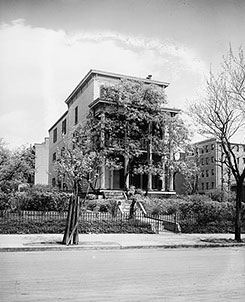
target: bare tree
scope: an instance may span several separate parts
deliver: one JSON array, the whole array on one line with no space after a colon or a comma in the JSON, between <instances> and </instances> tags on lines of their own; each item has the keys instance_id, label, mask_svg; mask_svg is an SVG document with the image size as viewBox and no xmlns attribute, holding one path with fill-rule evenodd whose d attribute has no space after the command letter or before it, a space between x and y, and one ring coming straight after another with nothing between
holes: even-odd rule
<instances>
[{"instance_id":1,"label":"bare tree","mask_svg":"<svg viewBox=\"0 0 245 302\"><path fill-rule=\"evenodd\" d=\"M220 144L225 157L225 164L231 171L236 183L236 204L235 227L235 240L241 242L241 209L243 194L243 185L245 177L245 168L240 169L232 141L235 135L245 127L245 108L244 104L245 100L245 65L243 51L240 47L237 57L230 48L228 56L224 57L223 63L221 66L221 70L216 76L211 72L206 84L207 88L206 96L199 102L191 104L189 110L191 115L199 127L199 132L206 136L215 137Z\"/></svg>"}]
</instances>

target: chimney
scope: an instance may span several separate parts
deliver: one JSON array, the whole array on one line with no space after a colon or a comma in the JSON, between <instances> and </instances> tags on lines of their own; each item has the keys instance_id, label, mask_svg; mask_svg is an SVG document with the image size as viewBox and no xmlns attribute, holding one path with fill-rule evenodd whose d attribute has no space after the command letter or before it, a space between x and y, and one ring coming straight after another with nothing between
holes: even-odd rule
<instances>
[{"instance_id":1,"label":"chimney","mask_svg":"<svg viewBox=\"0 0 245 302\"><path fill-rule=\"evenodd\" d=\"M146 78L146 79L151 80L152 76L153 75L148 75Z\"/></svg>"}]
</instances>

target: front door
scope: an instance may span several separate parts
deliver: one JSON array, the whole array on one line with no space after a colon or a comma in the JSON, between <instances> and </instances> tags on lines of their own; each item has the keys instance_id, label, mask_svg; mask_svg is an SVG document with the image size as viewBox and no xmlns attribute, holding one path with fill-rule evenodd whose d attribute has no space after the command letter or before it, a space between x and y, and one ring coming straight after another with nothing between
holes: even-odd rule
<instances>
[{"instance_id":1,"label":"front door","mask_svg":"<svg viewBox=\"0 0 245 302\"><path fill-rule=\"evenodd\" d=\"M114 170L113 173L113 189L117 190L118 189L123 189L124 187L124 173L123 169L119 169L121 170Z\"/></svg>"}]
</instances>

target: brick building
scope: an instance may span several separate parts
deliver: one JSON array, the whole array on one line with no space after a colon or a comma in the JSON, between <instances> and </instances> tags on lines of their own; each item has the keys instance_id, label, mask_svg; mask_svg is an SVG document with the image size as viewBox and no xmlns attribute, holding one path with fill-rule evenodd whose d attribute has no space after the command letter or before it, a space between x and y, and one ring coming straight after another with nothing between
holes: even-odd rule
<instances>
[{"instance_id":1,"label":"brick building","mask_svg":"<svg viewBox=\"0 0 245 302\"><path fill-rule=\"evenodd\" d=\"M227 191L235 189L235 181L233 176L230 170L224 162L225 156L220 143L214 138L205 140L195 143L195 152L192 154L198 161L199 166L201 170L201 174L198 179L198 192L203 193L214 190L218 189ZM237 163L240 170L244 169L245 161L245 144L232 143L233 150L235 154Z\"/></svg>"}]
</instances>

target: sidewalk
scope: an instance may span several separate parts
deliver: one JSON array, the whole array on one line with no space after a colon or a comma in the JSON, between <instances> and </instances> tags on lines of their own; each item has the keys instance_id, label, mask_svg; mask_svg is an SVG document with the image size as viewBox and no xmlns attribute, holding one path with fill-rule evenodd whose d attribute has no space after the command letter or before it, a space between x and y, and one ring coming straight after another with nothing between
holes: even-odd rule
<instances>
[{"instance_id":1,"label":"sidewalk","mask_svg":"<svg viewBox=\"0 0 245 302\"><path fill-rule=\"evenodd\" d=\"M191 248L220 247L243 246L245 249L245 242L241 243L229 242L229 239L234 239L234 234L176 234L169 232L164 232L160 234L79 234L79 245L74 245L66 246L61 244L63 234L29 234L0 235L0 252L21 251L71 250L107 249L131 249L136 248L140 249L145 248ZM217 242L210 242L204 240L214 240ZM243 239L245 239L245 234L243 234ZM227 239L222 241L218 239Z\"/></svg>"}]
</instances>

